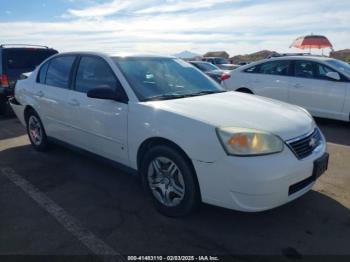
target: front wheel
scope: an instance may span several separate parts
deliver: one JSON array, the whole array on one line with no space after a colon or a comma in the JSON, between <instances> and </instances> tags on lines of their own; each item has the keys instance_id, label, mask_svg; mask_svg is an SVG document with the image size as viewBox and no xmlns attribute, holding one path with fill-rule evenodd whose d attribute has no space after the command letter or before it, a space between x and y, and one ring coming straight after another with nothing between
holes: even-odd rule
<instances>
[{"instance_id":1,"label":"front wheel","mask_svg":"<svg viewBox=\"0 0 350 262\"><path fill-rule=\"evenodd\" d=\"M198 184L192 167L188 159L183 156L182 152L167 146L156 146L148 151L142 162L141 171L144 187L151 197L158 211L167 216L174 217L186 216L198 208L200 203L200 196Z\"/></svg>"},{"instance_id":2,"label":"front wheel","mask_svg":"<svg viewBox=\"0 0 350 262\"><path fill-rule=\"evenodd\" d=\"M38 115L35 111L31 110L26 117L27 131L28 136L33 147L38 151L43 151L47 150L48 146L48 140L42 123Z\"/></svg>"}]
</instances>

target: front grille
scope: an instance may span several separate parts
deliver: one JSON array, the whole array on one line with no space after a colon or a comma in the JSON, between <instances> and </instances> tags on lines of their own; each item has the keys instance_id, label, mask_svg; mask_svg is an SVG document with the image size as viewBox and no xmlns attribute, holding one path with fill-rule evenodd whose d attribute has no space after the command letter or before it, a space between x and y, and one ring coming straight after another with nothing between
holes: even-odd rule
<instances>
[{"instance_id":1,"label":"front grille","mask_svg":"<svg viewBox=\"0 0 350 262\"><path fill-rule=\"evenodd\" d=\"M290 148L294 154L295 154L298 159L303 159L311 155L315 148L319 146L321 142L321 134L317 127L313 133L299 138L298 139L294 139L288 142L287 140L287 143Z\"/></svg>"}]
</instances>

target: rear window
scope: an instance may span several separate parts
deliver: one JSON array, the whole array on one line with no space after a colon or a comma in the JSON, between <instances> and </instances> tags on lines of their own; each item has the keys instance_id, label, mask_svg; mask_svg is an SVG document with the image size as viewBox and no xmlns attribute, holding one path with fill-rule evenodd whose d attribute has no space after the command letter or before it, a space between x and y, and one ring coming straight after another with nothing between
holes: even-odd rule
<instances>
[{"instance_id":1,"label":"rear window","mask_svg":"<svg viewBox=\"0 0 350 262\"><path fill-rule=\"evenodd\" d=\"M6 61L7 69L9 70L24 69L30 71L34 70L34 69L46 59L51 56L59 52L56 51L51 49L47 50L48 49L31 49L27 48L25 49L6 49Z\"/></svg>"}]
</instances>

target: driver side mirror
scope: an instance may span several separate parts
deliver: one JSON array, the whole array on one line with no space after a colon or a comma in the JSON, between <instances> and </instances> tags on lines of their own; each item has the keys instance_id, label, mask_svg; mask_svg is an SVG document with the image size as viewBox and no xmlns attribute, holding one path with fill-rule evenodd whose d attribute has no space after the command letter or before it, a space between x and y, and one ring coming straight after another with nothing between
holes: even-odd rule
<instances>
[{"instance_id":1,"label":"driver side mirror","mask_svg":"<svg viewBox=\"0 0 350 262\"><path fill-rule=\"evenodd\" d=\"M326 76L331 79L337 81L339 81L341 78L339 74L340 73L334 72L330 72L326 73Z\"/></svg>"},{"instance_id":2,"label":"driver side mirror","mask_svg":"<svg viewBox=\"0 0 350 262\"><path fill-rule=\"evenodd\" d=\"M109 100L113 100L121 102L125 102L127 100L124 94L121 92L107 85L102 85L91 89L87 92L87 96L90 98L101 99Z\"/></svg>"}]
</instances>

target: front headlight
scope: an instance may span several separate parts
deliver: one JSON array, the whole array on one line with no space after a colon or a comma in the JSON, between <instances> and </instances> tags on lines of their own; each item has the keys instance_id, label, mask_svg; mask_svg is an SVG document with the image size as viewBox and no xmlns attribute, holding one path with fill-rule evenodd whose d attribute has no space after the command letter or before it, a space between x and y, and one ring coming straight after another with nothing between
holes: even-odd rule
<instances>
[{"instance_id":1,"label":"front headlight","mask_svg":"<svg viewBox=\"0 0 350 262\"><path fill-rule=\"evenodd\" d=\"M241 156L245 156L260 155L277 153L283 151L284 144L282 140L277 136L263 131L252 129L243 128L227 127L217 128L217 132L219 139L225 150L227 154L232 155Z\"/></svg>"}]
</instances>

